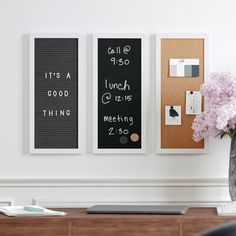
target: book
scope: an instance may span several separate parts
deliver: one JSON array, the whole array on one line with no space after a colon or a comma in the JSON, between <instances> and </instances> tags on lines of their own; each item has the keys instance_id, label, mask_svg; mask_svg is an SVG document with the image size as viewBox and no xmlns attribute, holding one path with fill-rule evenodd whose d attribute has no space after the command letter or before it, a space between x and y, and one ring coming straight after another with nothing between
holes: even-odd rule
<instances>
[{"instance_id":1,"label":"book","mask_svg":"<svg viewBox=\"0 0 236 236\"><path fill-rule=\"evenodd\" d=\"M223 205L219 206L217 206L217 212L219 216L231 216L236 215L236 203L234 200L233 202L227 203Z\"/></svg>"},{"instance_id":2,"label":"book","mask_svg":"<svg viewBox=\"0 0 236 236\"><path fill-rule=\"evenodd\" d=\"M67 214L65 212L50 210L49 209L38 206L33 205L30 205L26 206L1 206L0 209L0 213L2 213L8 216L63 216Z\"/></svg>"}]
</instances>

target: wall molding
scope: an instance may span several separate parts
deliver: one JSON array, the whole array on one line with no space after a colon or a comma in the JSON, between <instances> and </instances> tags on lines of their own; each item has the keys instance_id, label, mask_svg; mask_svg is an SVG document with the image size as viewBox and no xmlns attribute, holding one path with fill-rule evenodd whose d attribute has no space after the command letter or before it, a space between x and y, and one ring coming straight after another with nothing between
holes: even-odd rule
<instances>
[{"instance_id":1,"label":"wall molding","mask_svg":"<svg viewBox=\"0 0 236 236\"><path fill-rule=\"evenodd\" d=\"M163 178L151 177L145 178L125 177L100 178L102 177L74 178L40 178L30 177L24 178L0 178L0 187L17 190L21 188L32 188L33 193L38 187L40 192L43 190L44 194L36 195L34 199L28 199L33 202L31 203L47 207L63 208L76 207L86 208L98 204L116 204L157 205L183 205L205 207L215 206L228 202L228 182L227 178ZM80 195L78 191L83 191L83 188L89 188L98 192L98 198L83 198L84 194ZM109 198L106 194L112 192L114 187L121 188L117 191L126 192L128 193L122 199L118 198L109 194ZM61 192L66 193L66 187L70 193L77 188L77 195L72 198L68 198L67 195L57 195ZM145 192L150 191L150 193L143 196L133 196L132 191L136 192L136 188L145 188L140 190ZM0 198L0 204L9 205L15 204L11 198L3 201ZM167 191L164 189L169 189L171 191L165 195L153 195L154 191L160 191ZM47 194L47 188L53 188L53 187L62 189L55 189L55 194ZM205 197L194 195L194 193L198 193L199 191L203 191ZM224 194L216 195L216 192L220 192ZM129 192L125 189L129 187ZM100 186L103 190L99 190ZM174 196L176 192L178 196ZM58 198L55 196L62 196ZM157 188L158 190L153 190ZM30 189L26 191L31 191Z\"/></svg>"},{"instance_id":2,"label":"wall molding","mask_svg":"<svg viewBox=\"0 0 236 236\"><path fill-rule=\"evenodd\" d=\"M173 206L180 205L195 207L214 207L230 202L228 201L183 201L185 200L177 201L173 201L169 200L165 201L140 201L134 200L130 201L124 200L126 201L112 201L108 200L104 201L88 201L84 200L68 199L39 199L35 198L37 199L32 199L32 204L39 205L44 207L61 208L87 208L96 205L169 205Z\"/></svg>"},{"instance_id":3,"label":"wall molding","mask_svg":"<svg viewBox=\"0 0 236 236\"><path fill-rule=\"evenodd\" d=\"M44 178L39 178L31 177L23 178L0 178L0 187L228 187L228 178L167 178L147 177L143 178L137 177L116 177L104 178L98 177L76 178L50 178L52 177Z\"/></svg>"}]
</instances>

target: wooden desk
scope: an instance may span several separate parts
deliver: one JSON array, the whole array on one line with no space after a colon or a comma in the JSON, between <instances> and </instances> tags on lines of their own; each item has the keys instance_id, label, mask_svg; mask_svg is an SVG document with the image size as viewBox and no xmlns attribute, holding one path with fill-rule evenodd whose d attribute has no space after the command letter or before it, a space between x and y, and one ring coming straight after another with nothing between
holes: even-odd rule
<instances>
[{"instance_id":1,"label":"wooden desk","mask_svg":"<svg viewBox=\"0 0 236 236\"><path fill-rule=\"evenodd\" d=\"M85 210L75 208L73 209L55 209L64 211L68 213L66 216L60 217L8 217L0 214L0 236L194 236L201 231L208 228L216 225L234 220L236 220L236 217L218 217L215 208L191 208L186 215L120 215L90 214L86 214Z\"/></svg>"}]
</instances>

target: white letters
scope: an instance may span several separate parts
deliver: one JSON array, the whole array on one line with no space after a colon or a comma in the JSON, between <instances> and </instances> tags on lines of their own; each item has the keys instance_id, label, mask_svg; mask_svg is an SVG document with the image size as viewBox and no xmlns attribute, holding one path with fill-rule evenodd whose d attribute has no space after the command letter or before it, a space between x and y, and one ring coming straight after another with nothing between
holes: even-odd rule
<instances>
[{"instance_id":1,"label":"white letters","mask_svg":"<svg viewBox=\"0 0 236 236\"><path fill-rule=\"evenodd\" d=\"M133 125L134 121L134 120L132 116L127 116L119 115L120 114L113 116L103 116L103 120L104 122L115 123L127 123L131 126Z\"/></svg>"},{"instance_id":2,"label":"white letters","mask_svg":"<svg viewBox=\"0 0 236 236\"><path fill-rule=\"evenodd\" d=\"M70 73L68 71L66 78L67 79L71 79Z\"/></svg>"},{"instance_id":3,"label":"white letters","mask_svg":"<svg viewBox=\"0 0 236 236\"><path fill-rule=\"evenodd\" d=\"M130 90L130 86L127 81L126 79L123 84L121 83L109 83L107 79L105 81L105 88L111 90L119 90L123 91Z\"/></svg>"},{"instance_id":4,"label":"white letters","mask_svg":"<svg viewBox=\"0 0 236 236\"><path fill-rule=\"evenodd\" d=\"M65 74L64 75L59 72L45 72L44 74L44 78L47 79L71 79L71 74L68 72Z\"/></svg>"},{"instance_id":5,"label":"white letters","mask_svg":"<svg viewBox=\"0 0 236 236\"><path fill-rule=\"evenodd\" d=\"M64 118L62 119L69 117L71 114L71 110L69 109L58 109L58 107L55 108L55 105L54 108L42 109L42 116L45 117L50 118L57 117ZM54 87L51 87L51 85L53 85L57 86L57 83L61 84L60 83L56 81L52 81L58 79L71 79L71 75L70 72L63 73L59 72L47 71L49 72L44 72L44 78L46 79L53 80L48 84L50 85L49 89ZM69 90L58 90L55 88L51 90L46 90L44 96L46 96L49 100L52 99L61 99L69 97ZM52 104L55 104L54 100L53 102L52 100ZM61 85L60 88L62 88Z\"/></svg>"},{"instance_id":6,"label":"white letters","mask_svg":"<svg viewBox=\"0 0 236 236\"><path fill-rule=\"evenodd\" d=\"M66 117L70 116L71 112L70 110L60 109L56 110L55 108L55 110L51 109L46 109L41 111L43 111L43 116L46 117Z\"/></svg>"},{"instance_id":7,"label":"white letters","mask_svg":"<svg viewBox=\"0 0 236 236\"><path fill-rule=\"evenodd\" d=\"M48 97L68 97L69 95L69 94L68 90L63 90L65 91L59 90L60 91L55 90L51 91L53 90L49 90L47 93Z\"/></svg>"},{"instance_id":8,"label":"white letters","mask_svg":"<svg viewBox=\"0 0 236 236\"><path fill-rule=\"evenodd\" d=\"M120 54L124 53L125 54L129 54L130 50L131 50L131 46L129 45L127 45L123 47L122 46L110 47L107 48L107 52L109 55L112 54Z\"/></svg>"}]
</instances>

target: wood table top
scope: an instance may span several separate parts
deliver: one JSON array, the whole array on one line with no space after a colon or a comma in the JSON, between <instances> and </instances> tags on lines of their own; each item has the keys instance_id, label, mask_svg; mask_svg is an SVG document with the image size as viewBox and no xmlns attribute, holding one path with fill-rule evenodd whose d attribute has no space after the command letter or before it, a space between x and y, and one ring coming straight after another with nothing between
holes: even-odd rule
<instances>
[{"instance_id":1,"label":"wood table top","mask_svg":"<svg viewBox=\"0 0 236 236\"><path fill-rule=\"evenodd\" d=\"M130 221L135 220L135 221L139 220L139 219L143 221L144 220L150 221L160 219L165 219L166 221L166 218L177 219L182 218L180 219L197 218L205 219L212 218L218 219L223 218L230 218L235 219L235 216L219 216L218 217L217 212L215 207L203 208L189 208L189 210L187 214L183 215L168 215L146 214L90 214L86 213L86 209L82 208L50 208L53 210L59 211L63 211L67 213L67 215L63 216L28 216L24 217L20 216L16 217L10 217L3 215L5 214L0 214L0 220L2 221L9 220L18 221L24 220L27 218L28 221L32 221L36 220L40 218L41 220L45 219L45 221L49 220L49 219L53 221L59 221L63 219L64 222L66 219L70 220L77 219L75 220L82 219L107 219L105 220L114 219L125 219Z\"/></svg>"}]
</instances>

